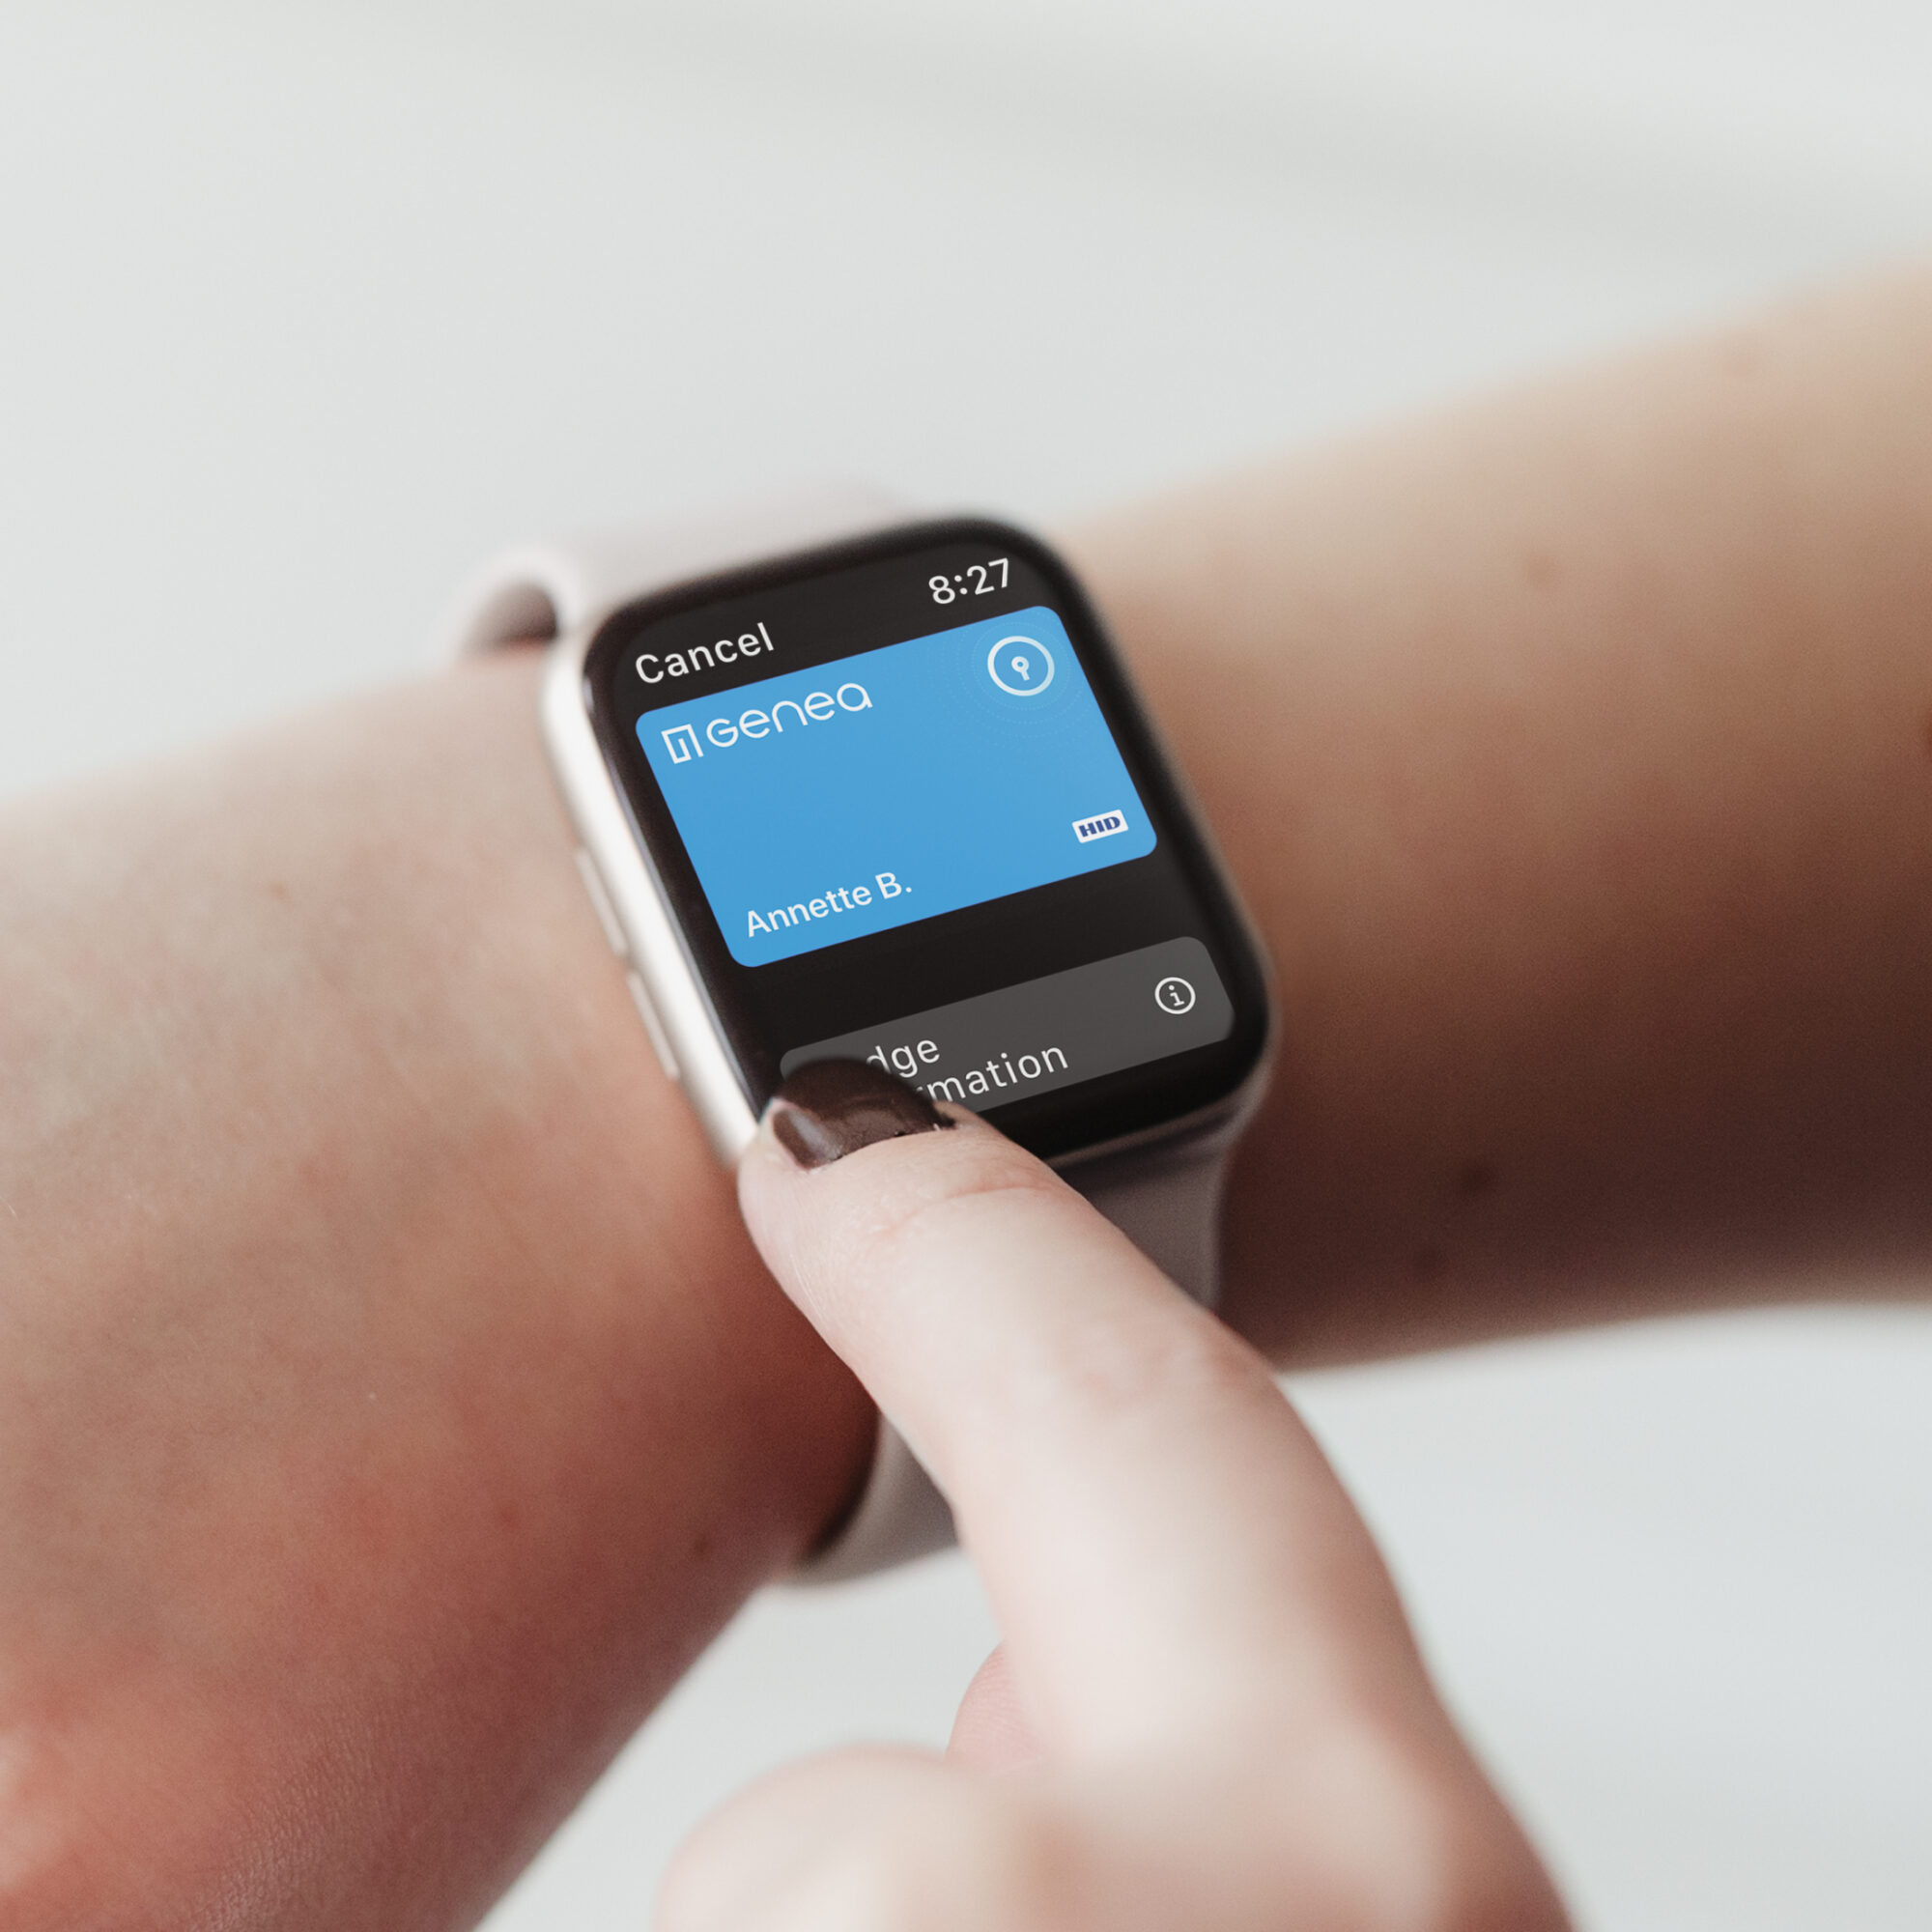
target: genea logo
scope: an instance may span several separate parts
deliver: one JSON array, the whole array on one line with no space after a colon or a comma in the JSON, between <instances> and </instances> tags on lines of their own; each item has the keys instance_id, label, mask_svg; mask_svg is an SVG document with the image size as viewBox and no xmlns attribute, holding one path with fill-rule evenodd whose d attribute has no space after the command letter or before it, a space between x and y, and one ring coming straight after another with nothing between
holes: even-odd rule
<instances>
[{"instance_id":1,"label":"genea logo","mask_svg":"<svg viewBox=\"0 0 1932 1932\"><path fill-rule=\"evenodd\" d=\"M814 692L800 699L781 699L769 711L753 708L742 712L735 720L722 716L709 722L700 734L695 725L682 723L661 731L671 764L682 764L704 755L706 743L718 750L727 749L742 739L756 740L785 732L784 711L794 713L793 729L833 721L839 711L855 712L873 707L867 690L853 681L839 685L835 693Z\"/></svg>"}]
</instances>

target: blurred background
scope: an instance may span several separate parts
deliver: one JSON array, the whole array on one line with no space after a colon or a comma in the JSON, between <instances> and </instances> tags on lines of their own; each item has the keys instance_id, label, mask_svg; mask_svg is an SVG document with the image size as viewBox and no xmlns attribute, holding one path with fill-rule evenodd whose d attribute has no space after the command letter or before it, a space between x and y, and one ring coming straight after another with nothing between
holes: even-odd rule
<instances>
[{"instance_id":1,"label":"blurred background","mask_svg":"<svg viewBox=\"0 0 1932 1932\"><path fill-rule=\"evenodd\" d=\"M184 745L286 708L422 669L452 587L498 544L536 531L678 510L828 473L1044 521L1634 342L1932 245L1932 13L1918 0L681 0L5 1L0 40L0 797ZM1301 1379L1294 1388L1384 1541L1451 1699L1554 1861L1585 1925L1609 1932L1932 1925L1932 1316L1876 1310L1698 1320ZM676 1694L490 1921L490 1932L639 1927L668 1848L726 1790L783 1755L861 1736L939 1739L993 1631L956 1557L842 1592L760 1599Z\"/></svg>"}]
</instances>

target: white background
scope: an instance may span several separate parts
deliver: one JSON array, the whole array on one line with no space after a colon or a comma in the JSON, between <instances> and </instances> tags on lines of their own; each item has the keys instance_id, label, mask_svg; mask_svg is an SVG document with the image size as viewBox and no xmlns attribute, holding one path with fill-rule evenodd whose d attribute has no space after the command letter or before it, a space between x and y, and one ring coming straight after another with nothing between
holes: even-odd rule
<instances>
[{"instance_id":1,"label":"white background","mask_svg":"<svg viewBox=\"0 0 1932 1932\"><path fill-rule=\"evenodd\" d=\"M1932 242L1932 13L1906 0L850 0L644 6L610 0L6 5L0 33L0 794L173 748L293 705L420 668L452 584L502 540L836 473L1042 520L1647 336ZM1296 1390L1386 1542L1449 1692L1556 1862L1585 1923L1599 1928L1921 1928L1931 1921L1932 1321L1901 1313L1705 1320L1309 1379ZM492 1920L492 1932L639 1926L668 1846L719 1794L784 1753L860 1735L936 1739L992 1631L956 1559L835 1596L763 1599L718 1646Z\"/></svg>"}]
</instances>

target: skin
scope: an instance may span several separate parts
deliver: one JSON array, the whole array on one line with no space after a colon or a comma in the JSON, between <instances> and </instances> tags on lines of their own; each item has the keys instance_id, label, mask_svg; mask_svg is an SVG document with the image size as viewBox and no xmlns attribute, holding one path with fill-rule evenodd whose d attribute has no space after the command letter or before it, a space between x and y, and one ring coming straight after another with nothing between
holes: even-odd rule
<instances>
[{"instance_id":1,"label":"skin","mask_svg":"<svg viewBox=\"0 0 1932 1932\"><path fill-rule=\"evenodd\" d=\"M512 661L373 697L109 787L14 806L0 819L0 1919L22 1932L221 1926L439 1928L471 1921L743 1597L811 1544L860 1480L872 1424L863 1391L767 1276L680 1099L664 1082L577 881L531 723L534 666ZM1233 1319L1279 1362L1313 1363L1712 1301L1920 1288L1932 1247L1932 283L1922 277L1825 298L1748 327L1106 519L1072 541L1220 835L1279 971L1284 1041L1273 1090L1239 1160L1226 1218Z\"/></svg>"},{"instance_id":2,"label":"skin","mask_svg":"<svg viewBox=\"0 0 1932 1932\"><path fill-rule=\"evenodd\" d=\"M1279 1358L1305 1365L1703 1304L1922 1292L1932 1235L1932 278L1923 275L1816 299L1712 337L1501 398L1311 461L1233 477L1077 532L1073 541L1212 820L1277 966L1284 1026L1272 1094L1243 1148L1227 1217L1230 1318Z\"/></svg>"},{"instance_id":3,"label":"skin","mask_svg":"<svg viewBox=\"0 0 1932 1932\"><path fill-rule=\"evenodd\" d=\"M14 810L0 845L8 940L0 1027L0 1922L14 1932L74 1928L449 1926L473 1920L746 1594L799 1554L847 1492L871 1442L868 1406L757 1266L722 1175L663 1078L583 897L533 734L534 664L519 662L333 712L93 796Z\"/></svg>"}]
</instances>

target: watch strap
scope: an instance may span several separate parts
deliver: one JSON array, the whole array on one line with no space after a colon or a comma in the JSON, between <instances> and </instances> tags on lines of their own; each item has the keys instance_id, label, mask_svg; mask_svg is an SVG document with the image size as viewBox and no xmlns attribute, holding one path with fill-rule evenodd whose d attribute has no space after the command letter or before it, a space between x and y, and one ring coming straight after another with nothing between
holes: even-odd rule
<instances>
[{"instance_id":1,"label":"watch strap","mask_svg":"<svg viewBox=\"0 0 1932 1932\"><path fill-rule=\"evenodd\" d=\"M646 526L613 526L507 551L465 589L446 627L445 659L480 656L515 644L544 644L654 590L769 556L775 557L879 529L906 517L906 505L886 494L862 485L828 483L754 499L725 512Z\"/></svg>"}]
</instances>

